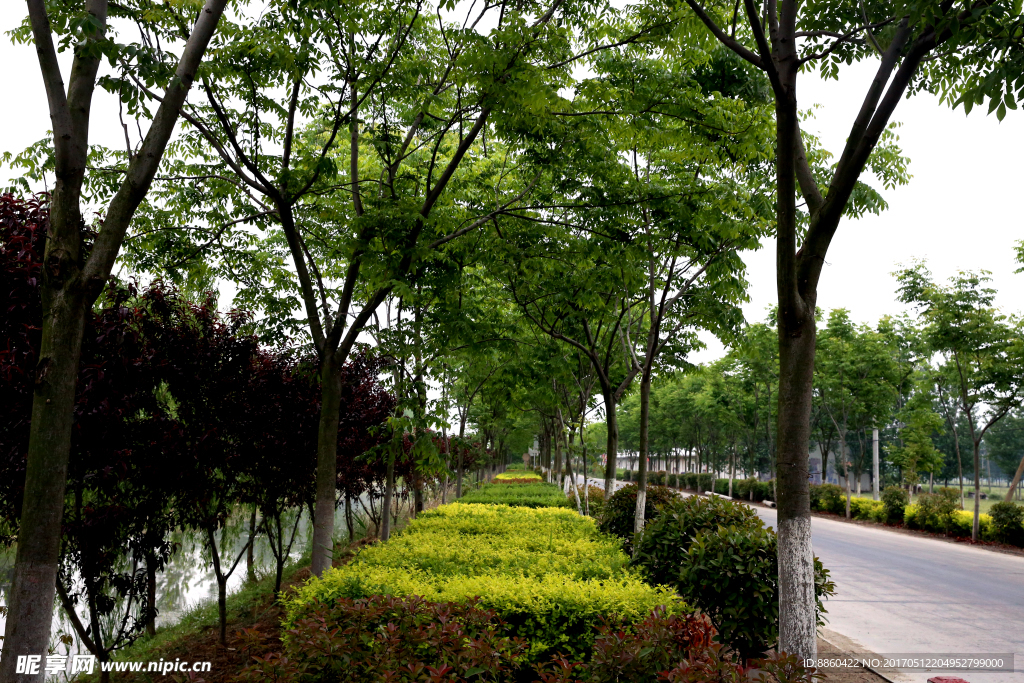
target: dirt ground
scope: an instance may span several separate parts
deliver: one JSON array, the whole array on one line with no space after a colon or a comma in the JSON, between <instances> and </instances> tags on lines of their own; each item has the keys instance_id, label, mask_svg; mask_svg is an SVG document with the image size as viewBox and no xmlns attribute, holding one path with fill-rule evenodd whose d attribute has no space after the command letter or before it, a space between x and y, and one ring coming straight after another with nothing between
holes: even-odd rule
<instances>
[{"instance_id":1,"label":"dirt ground","mask_svg":"<svg viewBox=\"0 0 1024 683\"><path fill-rule=\"evenodd\" d=\"M848 671L826 673L823 681L830 683L887 683L887 679L867 669L856 670L852 669ZM819 637L818 642L818 658L845 657L848 653Z\"/></svg>"}]
</instances>

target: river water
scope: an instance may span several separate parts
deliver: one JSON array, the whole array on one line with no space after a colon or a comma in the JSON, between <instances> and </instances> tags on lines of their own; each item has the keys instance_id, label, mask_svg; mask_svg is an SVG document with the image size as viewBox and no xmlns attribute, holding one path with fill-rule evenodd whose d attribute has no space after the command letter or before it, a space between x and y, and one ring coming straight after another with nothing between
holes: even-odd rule
<instances>
[{"instance_id":1,"label":"river water","mask_svg":"<svg viewBox=\"0 0 1024 683\"><path fill-rule=\"evenodd\" d=\"M200 534L195 532L175 532L171 539L178 547L163 570L157 576L157 626L168 626L178 621L185 612L201 604L217 600L217 584L210 557ZM239 514L230 519L224 537L224 547L220 548L221 566L227 569L244 547L248 537L249 514ZM58 653L67 654L85 653L63 609L55 605L51 640ZM254 565L258 576L274 573L275 560L265 535L258 535L254 544ZM304 512L300 516L290 557L293 561L305 554L311 543L311 526L308 514ZM0 550L0 606L5 606L14 560L14 549ZM228 580L228 594L236 591L246 580L246 560L244 556ZM347 532L343 508L336 513L335 524L336 538L343 541ZM287 527L286 540L296 519L294 513L284 519ZM0 635L5 631L5 614L0 613ZM84 624L88 624L85 609L79 609ZM358 535L362 517L357 519L356 530ZM72 637L60 641L64 634ZM218 532L218 543L222 536Z\"/></svg>"}]
</instances>

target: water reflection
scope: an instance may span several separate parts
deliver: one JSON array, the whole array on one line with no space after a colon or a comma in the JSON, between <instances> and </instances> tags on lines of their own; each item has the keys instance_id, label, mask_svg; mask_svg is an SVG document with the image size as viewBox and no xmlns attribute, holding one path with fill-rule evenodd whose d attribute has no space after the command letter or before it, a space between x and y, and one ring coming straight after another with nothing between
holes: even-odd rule
<instances>
[{"instance_id":1,"label":"water reflection","mask_svg":"<svg viewBox=\"0 0 1024 683\"><path fill-rule=\"evenodd\" d=\"M203 603L217 600L217 584L210 555L200 531L177 531L171 537L176 549L162 572L157 574L157 626L168 626L177 622L185 612ZM72 655L87 652L78 639L63 609L55 602L51 641L51 648L54 653ZM222 561L229 567L244 548L248 539L250 518L248 514L235 514L229 521L224 538L225 544L220 550ZM312 528L308 512L293 511L285 515L281 524L288 527L288 536L298 513L300 517L294 543L289 554L292 562L303 556L311 546ZM275 572L275 558L266 537L261 534L256 537L253 549L253 571L259 579ZM5 607L14 564L14 548L0 549L0 606ZM235 592L245 582L247 575L247 559L243 558L227 581L228 594ZM342 507L335 514L336 538L344 543L347 531ZM4 632L6 624L6 610L0 610L0 635ZM87 625L86 611L80 606L77 611ZM357 535L365 523L360 518L356 523ZM361 517L359 506L355 504L353 514ZM218 533L218 542L223 537Z\"/></svg>"}]
</instances>

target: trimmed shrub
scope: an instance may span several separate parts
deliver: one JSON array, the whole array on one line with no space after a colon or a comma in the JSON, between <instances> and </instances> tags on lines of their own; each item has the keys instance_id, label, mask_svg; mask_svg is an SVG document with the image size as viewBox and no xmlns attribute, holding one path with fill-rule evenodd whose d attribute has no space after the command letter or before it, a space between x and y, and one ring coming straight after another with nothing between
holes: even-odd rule
<instances>
[{"instance_id":1,"label":"trimmed shrub","mask_svg":"<svg viewBox=\"0 0 1024 683\"><path fill-rule=\"evenodd\" d=\"M898 486L887 486L880 497L883 504L884 516L884 522L891 524L896 524L903 523L905 518L905 510L909 502L909 495L906 490Z\"/></svg>"},{"instance_id":2,"label":"trimmed shrub","mask_svg":"<svg viewBox=\"0 0 1024 683\"><path fill-rule=\"evenodd\" d=\"M990 512L993 540L1024 548L1024 508L1008 501L1003 501L993 505Z\"/></svg>"},{"instance_id":3,"label":"trimmed shrub","mask_svg":"<svg viewBox=\"0 0 1024 683\"><path fill-rule=\"evenodd\" d=\"M629 484L616 491L606 503L599 521L601 531L622 538L625 552L631 552L634 532L638 485ZM646 490L645 519L650 520L655 518L659 509L677 499L677 494L667 487L657 486L648 486Z\"/></svg>"},{"instance_id":4,"label":"trimmed shrub","mask_svg":"<svg viewBox=\"0 0 1024 683\"><path fill-rule=\"evenodd\" d=\"M540 478L530 477L525 477L521 478L506 478L502 479L496 478L492 479L490 483L493 484L528 484L537 483L542 480Z\"/></svg>"},{"instance_id":5,"label":"trimmed shrub","mask_svg":"<svg viewBox=\"0 0 1024 683\"><path fill-rule=\"evenodd\" d=\"M598 486L590 485L586 488L589 490L589 505L590 515L595 518L600 515L604 504L604 489ZM577 487L581 503L582 504L584 500L584 487L581 485ZM575 506L575 501L571 489L566 497L571 501L573 506Z\"/></svg>"},{"instance_id":6,"label":"trimmed shrub","mask_svg":"<svg viewBox=\"0 0 1024 683\"><path fill-rule=\"evenodd\" d=\"M970 537L972 533L973 521L973 511L955 510L947 517L941 520L934 513L922 513L918 504L911 504L906 507L905 514L905 523L908 528L918 529L963 538ZM981 514L979 521L980 539L985 540L994 540L992 517L987 514ZM921 520L929 526L920 526Z\"/></svg>"},{"instance_id":7,"label":"trimmed shrub","mask_svg":"<svg viewBox=\"0 0 1024 683\"><path fill-rule=\"evenodd\" d=\"M932 494L925 493L920 495L914 508L914 513L907 518L907 523L910 528L921 529L948 534L953 533L956 526L955 513L960 509L959 494L958 490L952 488L944 487Z\"/></svg>"},{"instance_id":8,"label":"trimmed shrub","mask_svg":"<svg viewBox=\"0 0 1024 683\"><path fill-rule=\"evenodd\" d=\"M491 610L507 624L506 635L528 639L530 661L542 661L557 651L579 659L589 657L597 625L605 622L621 629L641 621L657 607L664 606L669 614L681 613L686 605L667 588L648 586L629 564L615 540L599 533L594 521L570 510L546 508L534 509L454 503L423 513L389 543L365 547L350 564L327 571L322 578L312 578L287 603L286 630L338 598L358 599L375 595L420 596L429 601L466 603L477 598L479 608Z\"/></svg>"},{"instance_id":9,"label":"trimmed shrub","mask_svg":"<svg viewBox=\"0 0 1024 683\"><path fill-rule=\"evenodd\" d=\"M741 503L720 498L691 496L665 506L654 521L647 525L637 547L633 562L651 582L672 586L690 603L709 615L720 635L720 640L744 659L760 655L774 645L777 635L777 550L775 533L766 528L753 509ZM821 600L834 592L834 587L821 563L815 558L816 579L819 613L825 613Z\"/></svg>"},{"instance_id":10,"label":"trimmed shrub","mask_svg":"<svg viewBox=\"0 0 1024 683\"><path fill-rule=\"evenodd\" d=\"M580 662L559 655L539 666L531 665L525 655L526 644L521 640L504 636L507 626L492 610L484 610L475 604L430 603L417 598L378 597L356 600L343 599L321 604L290 631L281 652L257 658L234 680L238 683L360 683L372 681L451 683L470 681L481 683L508 683L539 680L545 683L608 683L626 681L633 683L664 683L704 681L738 683L764 679L785 683L811 683L814 679L792 656L756 661L752 672L724 656L721 646L713 641L714 629L705 615L668 615L658 609L627 630L604 624L596 628L592 657ZM258 633L249 632L250 642L258 642Z\"/></svg>"},{"instance_id":11,"label":"trimmed shrub","mask_svg":"<svg viewBox=\"0 0 1024 683\"><path fill-rule=\"evenodd\" d=\"M716 497L688 496L671 502L663 508L656 518L646 524L632 562L642 570L645 577L653 584L675 585L678 575L678 569L684 559L690 544L697 533L723 526L740 526L758 525L760 521L755 511L749 506Z\"/></svg>"},{"instance_id":12,"label":"trimmed shrub","mask_svg":"<svg viewBox=\"0 0 1024 683\"><path fill-rule=\"evenodd\" d=\"M285 638L284 652L258 659L236 678L241 683L275 683L285 681L292 683L360 683L371 681L514 681L526 666L528 645L521 639L505 636L506 627L493 610L480 609L473 600L463 604L429 602L417 597L375 596L363 599L336 598L328 602L318 600L311 604L304 617L296 621Z\"/></svg>"},{"instance_id":13,"label":"trimmed shrub","mask_svg":"<svg viewBox=\"0 0 1024 683\"><path fill-rule=\"evenodd\" d=\"M528 472L524 470L513 470L500 473L494 477L495 482L506 481L512 481L521 482L524 480L535 481L539 482L543 478L539 474L532 472Z\"/></svg>"},{"instance_id":14,"label":"trimmed shrub","mask_svg":"<svg viewBox=\"0 0 1024 683\"><path fill-rule=\"evenodd\" d=\"M722 526L698 532L678 569L678 577L673 584L684 598L707 614L719 632L720 641L736 652L744 660L761 655L776 644L778 636L777 559L777 535L757 519L757 524ZM818 621L825 610L821 600L835 593L835 586L819 560L815 558L815 583Z\"/></svg>"},{"instance_id":15,"label":"trimmed shrub","mask_svg":"<svg viewBox=\"0 0 1024 683\"><path fill-rule=\"evenodd\" d=\"M485 484L479 489L467 491L459 502L470 504L499 504L520 507L540 508L547 507L561 507L565 508L574 507L574 503L567 498L557 484L540 482L513 484L506 483L496 484Z\"/></svg>"},{"instance_id":16,"label":"trimmed shrub","mask_svg":"<svg viewBox=\"0 0 1024 683\"><path fill-rule=\"evenodd\" d=\"M826 483L819 485L810 485L810 506L812 510L837 514L845 514L845 491L837 484Z\"/></svg>"},{"instance_id":17,"label":"trimmed shrub","mask_svg":"<svg viewBox=\"0 0 1024 683\"><path fill-rule=\"evenodd\" d=\"M756 488L757 480L752 478L746 479L738 479L734 481L733 494L735 498L743 500L750 500L751 487L755 489L755 499L756 497Z\"/></svg>"},{"instance_id":18,"label":"trimmed shrub","mask_svg":"<svg viewBox=\"0 0 1024 683\"><path fill-rule=\"evenodd\" d=\"M754 484L754 497L755 501L773 500L775 498L774 479L771 479L767 481L756 481Z\"/></svg>"},{"instance_id":19,"label":"trimmed shrub","mask_svg":"<svg viewBox=\"0 0 1024 683\"><path fill-rule=\"evenodd\" d=\"M856 519L875 521L884 516L884 504L881 500L877 501L871 499L860 497L851 497L851 518Z\"/></svg>"}]
</instances>

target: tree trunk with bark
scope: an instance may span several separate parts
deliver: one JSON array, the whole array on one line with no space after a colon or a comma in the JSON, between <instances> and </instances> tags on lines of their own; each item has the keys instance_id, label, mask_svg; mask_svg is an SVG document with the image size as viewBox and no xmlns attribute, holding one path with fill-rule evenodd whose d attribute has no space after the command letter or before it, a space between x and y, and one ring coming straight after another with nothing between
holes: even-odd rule
<instances>
[{"instance_id":1,"label":"tree trunk with bark","mask_svg":"<svg viewBox=\"0 0 1024 683\"><path fill-rule=\"evenodd\" d=\"M778 513L779 599L780 603L780 650L805 656L816 653L816 624L808 469L808 447L810 440L810 421L815 343L814 318L805 310L795 315L780 316L779 325L780 351L780 365L778 425L776 449L776 490Z\"/></svg>"},{"instance_id":2,"label":"tree trunk with bark","mask_svg":"<svg viewBox=\"0 0 1024 683\"><path fill-rule=\"evenodd\" d=\"M86 259L82 250L81 190L88 161L90 112L101 55L98 50L76 47L69 84L66 92L44 1L28 0L29 18L45 89L54 137L54 186L41 287L43 313L40 350L36 369L23 500L12 581L7 598L8 608L0 668L0 681L30 683L42 682L43 674L24 676L15 673L17 656L48 651L59 558L61 530L75 396L84 323L111 272L134 213L148 191L207 46L226 4L226 0L208 0L200 14L142 145L129 162L127 173L105 212L104 222ZM104 40L107 28L107 1L93 0L84 7L94 21L83 29L89 39Z\"/></svg>"},{"instance_id":3,"label":"tree trunk with bark","mask_svg":"<svg viewBox=\"0 0 1024 683\"><path fill-rule=\"evenodd\" d=\"M649 413L651 382L651 374L648 362L641 377L640 390L640 413L639 454L637 480L637 496L634 523L634 533L642 534L645 522L646 494L648 471L649 433Z\"/></svg>"},{"instance_id":4,"label":"tree trunk with bark","mask_svg":"<svg viewBox=\"0 0 1024 683\"><path fill-rule=\"evenodd\" d=\"M607 433L606 444L606 463L604 487L605 491L605 499L608 500L614 493L617 463L618 433L615 398L610 389L602 390L605 405Z\"/></svg>"},{"instance_id":5,"label":"tree trunk with bark","mask_svg":"<svg viewBox=\"0 0 1024 683\"><path fill-rule=\"evenodd\" d=\"M318 576L331 567L333 556L333 540L337 474L337 450L341 392L341 376L335 353L326 352L321 363L321 411L319 425L317 451L316 494L312 541L311 574Z\"/></svg>"},{"instance_id":6,"label":"tree trunk with bark","mask_svg":"<svg viewBox=\"0 0 1024 683\"><path fill-rule=\"evenodd\" d=\"M1024 457L1022 457L1021 461L1009 486L1005 499L1006 502L1011 502L1015 492L1019 486L1021 480L1024 475Z\"/></svg>"},{"instance_id":7,"label":"tree trunk with bark","mask_svg":"<svg viewBox=\"0 0 1024 683\"><path fill-rule=\"evenodd\" d=\"M386 476L384 498L382 506L382 520L380 528L379 538L382 542L389 540L392 526L392 516L391 507L394 496L395 480L395 464L396 454L390 454L386 469Z\"/></svg>"}]
</instances>

